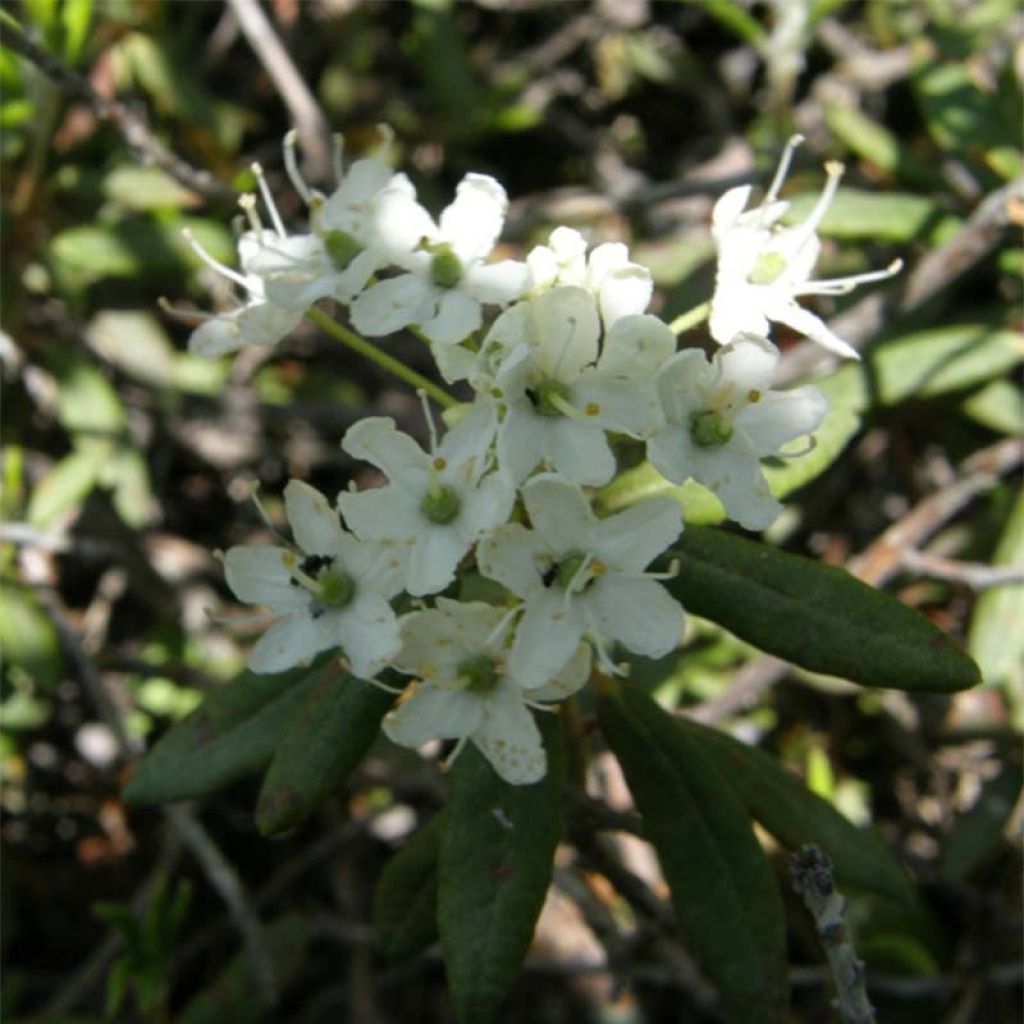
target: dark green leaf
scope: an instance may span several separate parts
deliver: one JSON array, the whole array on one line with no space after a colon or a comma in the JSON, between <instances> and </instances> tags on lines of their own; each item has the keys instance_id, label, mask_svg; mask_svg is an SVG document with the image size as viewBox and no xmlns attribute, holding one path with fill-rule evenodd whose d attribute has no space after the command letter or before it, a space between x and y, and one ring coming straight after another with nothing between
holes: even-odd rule
<instances>
[{"instance_id":1,"label":"dark green leaf","mask_svg":"<svg viewBox=\"0 0 1024 1024\"><path fill-rule=\"evenodd\" d=\"M250 958L242 951L234 957L209 987L199 992L175 1018L175 1024L252 1024L265 1019L276 1021L284 1019L261 1002L260 995L252 980ZM303 918L293 915L278 919L266 928L264 934L268 957L273 966L278 992L284 991L305 963L310 931Z\"/></svg>"},{"instance_id":2,"label":"dark green leaf","mask_svg":"<svg viewBox=\"0 0 1024 1024\"><path fill-rule=\"evenodd\" d=\"M466 747L454 765L439 864L438 925L451 995L460 1024L485 1024L495 1019L501 1003L516 977L530 943L551 876L554 852L561 832L560 796L564 772L564 756L558 718L553 715L540 719L549 761L546 777L535 785L515 786L502 780L472 744Z\"/></svg>"},{"instance_id":3,"label":"dark green leaf","mask_svg":"<svg viewBox=\"0 0 1024 1024\"><path fill-rule=\"evenodd\" d=\"M349 674L328 674L322 676L291 720L275 751L263 783L256 810L256 824L263 834L273 834L295 826L321 805L331 792L341 785L362 759L378 735L381 720L394 701L393 695Z\"/></svg>"},{"instance_id":4,"label":"dark green leaf","mask_svg":"<svg viewBox=\"0 0 1024 1024\"><path fill-rule=\"evenodd\" d=\"M597 707L603 733L618 758L670 888L673 905L690 949L720 989L729 1020L740 1024L777 1024L786 1018L788 987L782 903L773 873L755 837L749 814L712 762L667 713L635 686L616 686L603 693Z\"/></svg>"},{"instance_id":5,"label":"dark green leaf","mask_svg":"<svg viewBox=\"0 0 1024 1024\"><path fill-rule=\"evenodd\" d=\"M923 692L948 692L969 688L979 681L977 666L952 640L921 614L858 580L845 571L712 528L688 526L673 554L680 560L680 573L666 585L689 611L718 623L752 645L809 670L837 676L865 685Z\"/></svg>"},{"instance_id":6,"label":"dark green leaf","mask_svg":"<svg viewBox=\"0 0 1024 1024\"><path fill-rule=\"evenodd\" d=\"M316 669L304 668L273 675L260 675L247 672L211 692L199 708L165 734L140 762L124 789L124 798L131 803L162 803L198 797L226 786L243 775L257 771L269 761L294 714L324 675L339 671L335 663L330 661Z\"/></svg>"},{"instance_id":7,"label":"dark green leaf","mask_svg":"<svg viewBox=\"0 0 1024 1024\"><path fill-rule=\"evenodd\" d=\"M443 810L416 833L402 849L392 857L382 872L375 891L373 918L381 951L392 957L406 957L423 949L437 938L438 865L441 841L446 819Z\"/></svg>"},{"instance_id":8,"label":"dark green leaf","mask_svg":"<svg viewBox=\"0 0 1024 1024\"><path fill-rule=\"evenodd\" d=\"M914 890L908 876L879 835L874 830L858 828L830 804L807 788L803 782L763 751L749 747L718 731L681 718L677 723L712 761L754 818L791 851L814 842L828 854L833 863L838 882L881 894L906 903L914 901Z\"/></svg>"}]
</instances>

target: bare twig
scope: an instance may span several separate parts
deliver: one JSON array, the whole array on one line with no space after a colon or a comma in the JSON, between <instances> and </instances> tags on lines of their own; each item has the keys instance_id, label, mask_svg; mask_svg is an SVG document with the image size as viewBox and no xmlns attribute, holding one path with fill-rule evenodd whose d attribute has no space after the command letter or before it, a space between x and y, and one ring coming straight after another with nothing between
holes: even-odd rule
<instances>
[{"instance_id":1,"label":"bare twig","mask_svg":"<svg viewBox=\"0 0 1024 1024\"><path fill-rule=\"evenodd\" d=\"M99 116L111 121L129 144L142 154L145 161L152 163L190 190L210 200L234 204L237 198L235 192L208 172L192 166L157 140L140 118L120 102L101 96L84 77L68 67L29 38L13 18L5 15L0 21L0 44L30 61L67 93L85 100Z\"/></svg>"},{"instance_id":2,"label":"bare twig","mask_svg":"<svg viewBox=\"0 0 1024 1024\"><path fill-rule=\"evenodd\" d=\"M1024 566L991 566L981 563L974 563L945 558L910 548L903 552L902 562L905 567L926 576L951 582L962 583L976 590L985 590L993 587L1024 584Z\"/></svg>"},{"instance_id":3,"label":"bare twig","mask_svg":"<svg viewBox=\"0 0 1024 1024\"><path fill-rule=\"evenodd\" d=\"M794 890L801 896L814 918L819 939L825 951L837 990L836 1006L845 1024L875 1024L876 1017L867 995L863 965L857 958L845 920L846 901L834 886L831 861L820 848L812 844L803 847L791 857L791 870Z\"/></svg>"},{"instance_id":4,"label":"bare twig","mask_svg":"<svg viewBox=\"0 0 1024 1024\"><path fill-rule=\"evenodd\" d=\"M906 550L920 548L923 542L967 505L974 496L992 488L1000 475L1020 465L1024 451L1018 439L1006 439L976 453L963 464L966 474L948 486L928 496L890 527L863 552L850 561L848 569L863 581L879 587L890 579L900 570Z\"/></svg>"},{"instance_id":5,"label":"bare twig","mask_svg":"<svg viewBox=\"0 0 1024 1024\"><path fill-rule=\"evenodd\" d=\"M254 985L269 1007L276 997L274 970L262 927L237 874L201 824L186 805L163 807L165 818L200 864L210 884L224 901L242 937ZM93 662L67 618L56 594L43 593L42 599L47 606L66 653L83 687L114 736L123 755L134 758L142 754L142 740L128 732L122 714L107 691Z\"/></svg>"},{"instance_id":6,"label":"bare twig","mask_svg":"<svg viewBox=\"0 0 1024 1024\"><path fill-rule=\"evenodd\" d=\"M266 70L289 112L308 162L310 177L318 181L326 180L331 170L331 156L328 142L330 130L325 116L257 0L228 0L242 32Z\"/></svg>"},{"instance_id":7,"label":"bare twig","mask_svg":"<svg viewBox=\"0 0 1024 1024\"><path fill-rule=\"evenodd\" d=\"M1021 224L1024 220L1024 176L989 194L977 207L963 226L947 243L929 252L915 268L908 281L901 305L903 311L913 310L934 296L981 259L997 244L1003 229L1011 223Z\"/></svg>"},{"instance_id":8,"label":"bare twig","mask_svg":"<svg viewBox=\"0 0 1024 1024\"><path fill-rule=\"evenodd\" d=\"M791 667L789 663L771 655L763 655L750 661L735 674L728 688L724 692L685 711L687 717L706 725L716 724L754 705L761 695L782 679Z\"/></svg>"}]
</instances>

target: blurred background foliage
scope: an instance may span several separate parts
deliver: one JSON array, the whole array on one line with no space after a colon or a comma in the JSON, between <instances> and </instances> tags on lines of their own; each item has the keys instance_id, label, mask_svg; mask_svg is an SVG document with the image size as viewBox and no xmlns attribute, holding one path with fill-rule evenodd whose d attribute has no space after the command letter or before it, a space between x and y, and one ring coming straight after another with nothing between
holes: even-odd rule
<instances>
[{"instance_id":1,"label":"blurred background foliage","mask_svg":"<svg viewBox=\"0 0 1024 1024\"><path fill-rule=\"evenodd\" d=\"M966 643L984 672L984 686L949 699L862 690L780 667L709 624L695 622L684 648L667 663L634 667L659 700L762 746L858 823L874 823L921 884L912 909L852 891L850 910L882 1020L1008 1021L1020 1003L1020 728L1024 721L1024 502L1017 487L1024 410L1020 385L1023 17L1015 0L811 0L807 4L726 0L505 0L389 2L273 0L265 10L328 125L343 132L350 155L372 146L378 122L395 128L395 156L436 210L466 170L496 174L513 198L504 249L517 256L563 222L597 240L625 240L656 275L656 311L669 318L707 299L714 278L709 209L725 187L765 177L791 131L808 137L786 191L797 219L815 202L826 157L845 161L848 175L822 227L827 274L855 273L901 256L907 267L895 285L818 306L867 352L864 365L838 368L786 338L788 379L819 378L835 406L815 452L774 469L793 502L769 538L888 587ZM75 96L9 47L0 48L3 203L3 430L0 625L5 1019L39 1021L450 1020L437 955L387 960L371 927L370 890L388 856L442 803L443 780L417 757L380 743L351 786L308 827L274 843L255 838L248 782L181 813L125 810L118 789L138 751L242 665L254 628L229 601L213 551L268 535L250 496L258 488L271 520L281 523L280 491L292 475L333 491L362 476L337 447L346 426L367 413L393 415L404 429L421 433L416 398L306 325L272 351L244 351L234 363L201 361L185 352L188 326L160 312L161 296L184 311L224 307L231 297L181 238L187 227L217 259L233 263L232 193L253 187L252 160L266 167L286 222L300 224L305 210L284 177L279 148L295 102L238 24L243 4L173 0L20 0L2 11L93 93ZM649 1021L713 1019L679 962L679 948L569 850L556 868L556 882L507 1020ZM793 897L789 911L797 1020L829 1020L828 991L810 924ZM182 183L153 163L152 139L213 178ZM628 806L614 764L596 750L595 786L614 808ZM622 840L621 859L656 894L662 884L646 849ZM702 495L683 496L691 520L714 520ZM428 373L414 338L388 345ZM305 170L330 188L311 146ZM126 130L124 112L146 127L142 138Z\"/></svg>"}]
</instances>

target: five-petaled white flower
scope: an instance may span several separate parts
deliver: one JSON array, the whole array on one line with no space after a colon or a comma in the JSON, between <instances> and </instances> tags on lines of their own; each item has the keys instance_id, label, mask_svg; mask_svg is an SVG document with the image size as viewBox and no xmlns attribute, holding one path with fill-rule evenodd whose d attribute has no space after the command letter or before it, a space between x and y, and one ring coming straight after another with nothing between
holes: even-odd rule
<instances>
[{"instance_id":1,"label":"five-petaled white flower","mask_svg":"<svg viewBox=\"0 0 1024 1024\"><path fill-rule=\"evenodd\" d=\"M443 211L438 224L416 200L414 186L400 173L373 200L374 231L378 243L390 262L408 272L375 284L362 293L350 308L355 329L372 336L386 335L414 323L432 341L442 345L455 345L471 334L482 323L481 304L506 304L523 294L529 286L529 271L524 263L508 260L488 264L484 262L498 240L507 207L507 196L502 186L492 177L468 173L457 187L455 200Z\"/></svg>"},{"instance_id":2,"label":"five-petaled white flower","mask_svg":"<svg viewBox=\"0 0 1024 1024\"><path fill-rule=\"evenodd\" d=\"M396 743L415 748L434 738L460 740L448 764L468 740L474 743L502 778L515 785L538 782L546 773L546 755L530 707L547 708L546 702L561 700L582 688L589 674L590 649L579 643L549 685L527 689L508 671L506 642L509 617L507 610L478 602L458 602L439 597L435 608L409 614L401 620L403 646L394 663L399 670L417 677L383 721L383 730Z\"/></svg>"},{"instance_id":3,"label":"five-petaled white flower","mask_svg":"<svg viewBox=\"0 0 1024 1024\"><path fill-rule=\"evenodd\" d=\"M750 185L729 189L714 205L712 232L718 251L716 285L712 299L709 328L713 339L724 345L742 333L768 337L770 322L782 323L842 357L859 358L858 352L832 332L820 318L797 304L796 297L811 295L838 295L847 293L860 284L886 278L899 271L902 262L896 261L886 269L842 278L816 281L810 278L822 247L816 231L836 193L843 168L838 162L826 163L827 180L823 193L807 219L790 227L778 226L790 204L777 198L793 152L802 139L796 135L789 140L773 182L760 205L746 211L751 192Z\"/></svg>"},{"instance_id":4,"label":"five-petaled white flower","mask_svg":"<svg viewBox=\"0 0 1024 1024\"><path fill-rule=\"evenodd\" d=\"M256 673L274 673L309 662L321 651L341 647L357 677L372 678L400 649L399 624L388 601L401 591L406 572L407 546L394 542L362 541L341 528L338 515L319 491L294 479L285 488L286 514L300 552L272 546L235 546L223 556L228 587L243 601L264 605L279 617L250 652L249 668Z\"/></svg>"},{"instance_id":5,"label":"five-petaled white flower","mask_svg":"<svg viewBox=\"0 0 1024 1024\"><path fill-rule=\"evenodd\" d=\"M458 563L481 534L507 520L515 497L514 485L501 474L488 471L492 460L490 453L496 427L496 413L492 402L481 397L465 416L427 453L410 437L398 431L391 418L373 417L361 420L347 431L341 447L354 457L373 463L391 480L386 487L340 494L338 503L350 528L360 537L407 541L412 545L405 588L412 596L440 592L453 580Z\"/></svg>"},{"instance_id":6,"label":"five-petaled white flower","mask_svg":"<svg viewBox=\"0 0 1024 1024\"><path fill-rule=\"evenodd\" d=\"M509 671L520 680L539 685L560 671L588 630L604 666L613 668L604 644L616 640L635 653L651 657L666 655L681 639L684 616L682 607L657 581L659 574L644 572L645 567L678 537L682 529L680 505L670 499L652 498L606 519L597 519L581 489L553 474L543 474L529 480L521 490L533 529L514 523L503 525L479 543L477 553L478 567L484 576L496 580L525 603L508 663Z\"/></svg>"},{"instance_id":7,"label":"five-petaled white flower","mask_svg":"<svg viewBox=\"0 0 1024 1024\"><path fill-rule=\"evenodd\" d=\"M600 326L593 297L584 289L568 286L555 288L510 308L495 324L485 343L508 351L495 375L495 391L507 408L498 436L499 464L517 481L523 480L539 463L553 468L574 482L591 485L605 484L615 473L615 459L607 439L606 430L642 439L661 424L661 412L651 377L675 348L675 338L665 324L652 316L621 317L606 334L599 354Z\"/></svg>"},{"instance_id":8,"label":"five-petaled white flower","mask_svg":"<svg viewBox=\"0 0 1024 1024\"><path fill-rule=\"evenodd\" d=\"M572 285L584 288L594 296L606 329L623 316L641 314L646 310L653 292L653 280L647 268L630 260L627 247L621 243L604 243L594 248L587 257L587 242L577 230L562 226L550 233L548 246L537 246L528 253L527 260L533 279L533 292L538 293L558 285Z\"/></svg>"},{"instance_id":9,"label":"five-petaled white flower","mask_svg":"<svg viewBox=\"0 0 1024 1024\"><path fill-rule=\"evenodd\" d=\"M779 351L768 341L753 335L740 335L734 342L717 350L710 364L702 350L689 350L678 353L661 368L656 381L668 425L647 440L648 460L669 480L678 484L691 477L713 491L720 498L728 515L749 530L764 529L783 509L771 493L761 467L760 458L777 453L783 444L814 431L829 410L825 395L811 386L782 391L770 390Z\"/></svg>"}]
</instances>

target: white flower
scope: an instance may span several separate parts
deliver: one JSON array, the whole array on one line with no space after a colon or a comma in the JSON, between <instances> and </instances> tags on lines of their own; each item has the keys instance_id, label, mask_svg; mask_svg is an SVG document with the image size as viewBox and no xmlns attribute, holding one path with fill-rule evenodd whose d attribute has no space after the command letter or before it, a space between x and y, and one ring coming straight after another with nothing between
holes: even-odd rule
<instances>
[{"instance_id":1,"label":"white flower","mask_svg":"<svg viewBox=\"0 0 1024 1024\"><path fill-rule=\"evenodd\" d=\"M415 748L434 738L460 740L449 764L466 741L473 742L502 778L515 785L538 782L546 773L546 756L538 728L529 709L540 701L560 700L579 690L589 675L590 655L585 645L578 645L562 669L547 687L526 689L509 674L506 658L504 623L509 619L506 610L478 602L462 603L438 597L436 608L406 615L401 622L403 646L394 663L399 670L418 677L418 681L410 685L383 722L384 732L396 743Z\"/></svg>"},{"instance_id":2,"label":"white flower","mask_svg":"<svg viewBox=\"0 0 1024 1024\"><path fill-rule=\"evenodd\" d=\"M390 261L408 272L372 285L352 304L351 313L355 329L372 336L388 334L415 323L430 340L445 345L458 344L482 324L481 303L506 304L524 293L530 282L526 264L508 260L485 265L503 226L508 201L504 189L495 179L485 175L467 174L458 186L455 199L443 212L437 224L416 200L414 188L401 173L373 200L374 230L377 242Z\"/></svg>"},{"instance_id":3,"label":"white flower","mask_svg":"<svg viewBox=\"0 0 1024 1024\"><path fill-rule=\"evenodd\" d=\"M671 651L681 637L684 614L681 605L644 568L679 536L682 529L680 506L670 499L650 499L609 518L597 519L580 488L550 473L533 478L521 489L533 530L513 522L499 528L478 544L477 561L481 574L497 581L525 603L508 663L509 671L519 679L540 683L561 670L588 629L605 666L612 665L604 646L606 640L617 641L638 654L657 658Z\"/></svg>"},{"instance_id":4,"label":"white flower","mask_svg":"<svg viewBox=\"0 0 1024 1024\"><path fill-rule=\"evenodd\" d=\"M492 402L480 399L469 412L428 454L410 437L397 431L391 418L367 417L348 430L341 447L354 457L371 462L387 474L391 483L384 487L339 495L340 507L350 528L360 537L408 541L412 544L405 590L416 596L434 593L444 589L454 578L457 564L481 534L508 519L515 497L514 485L501 474L489 472L489 452L496 428L496 414Z\"/></svg>"},{"instance_id":5,"label":"white flower","mask_svg":"<svg viewBox=\"0 0 1024 1024\"><path fill-rule=\"evenodd\" d=\"M829 409L824 395L812 386L772 392L771 383L779 352L769 341L752 335L741 335L732 343L717 350L710 364L702 350L686 350L669 359L656 378L667 425L647 441L648 460L669 480L678 484L692 477L718 495L728 515L749 530L764 529L776 518L782 507L771 494L760 464L760 458L777 453L783 444L814 431Z\"/></svg>"},{"instance_id":6,"label":"white flower","mask_svg":"<svg viewBox=\"0 0 1024 1024\"><path fill-rule=\"evenodd\" d=\"M319 299L330 296L345 304L352 302L375 272L388 263L387 257L378 249L371 219L371 202L395 177L392 167L377 154L358 160L345 172L342 157L343 137L335 136L335 170L338 186L329 198L309 188L299 172L295 157L295 131L284 137L285 164L293 185L310 208L313 234L288 236L258 165L254 167L275 232L262 232L251 198L243 197L243 206L263 243L250 261L250 271L262 277L267 298L277 305L302 312ZM381 148L391 139L388 130Z\"/></svg>"},{"instance_id":7,"label":"white flower","mask_svg":"<svg viewBox=\"0 0 1024 1024\"><path fill-rule=\"evenodd\" d=\"M267 300L262 278L251 271L251 265L255 252L268 240L266 236L273 236L273 232L247 233L239 240L239 253L243 274L231 269L215 260L200 244L189 231L184 231L184 236L199 258L216 272L240 287L245 293L246 297L242 305L225 313L207 315L190 336L188 346L192 354L207 357L214 357L236 351L247 345L275 344L294 329L302 318L303 313L283 308Z\"/></svg>"},{"instance_id":8,"label":"white flower","mask_svg":"<svg viewBox=\"0 0 1024 1024\"><path fill-rule=\"evenodd\" d=\"M551 233L548 246L536 246L526 257L533 279L535 293L561 285L572 285L584 288L595 297L606 330L621 317L643 313L649 302L654 288L650 272L646 267L630 261L627 247L621 243L606 243L596 247L586 256L587 243L580 233L563 225Z\"/></svg>"},{"instance_id":9,"label":"white flower","mask_svg":"<svg viewBox=\"0 0 1024 1024\"><path fill-rule=\"evenodd\" d=\"M660 425L662 415L652 382L653 374L675 348L675 339L668 327L653 316L631 316L619 319L605 337L602 351L598 353L600 326L592 295L578 287L558 287L513 307L502 316L487 337L492 346L514 345L497 370L494 391L508 408L499 430L499 464L520 482L541 462L576 482L591 485L605 484L615 473L615 459L605 434L608 430L641 439Z\"/></svg>"},{"instance_id":10,"label":"white flower","mask_svg":"<svg viewBox=\"0 0 1024 1024\"><path fill-rule=\"evenodd\" d=\"M785 228L778 226L790 203L776 199L794 149L802 139L796 135L789 140L773 182L758 208L747 210L751 186L742 186L729 190L714 204L712 233L718 250L716 285L712 301L709 327L713 338L723 345L742 333L767 337L770 321L782 323L842 357L859 358L857 351L833 333L820 318L798 305L795 298L808 295L838 295L847 293L860 284L885 278L899 271L900 260L883 270L837 279L815 281L810 278L821 247L816 231L836 193L843 168L838 162L826 163L827 183L817 204L804 222Z\"/></svg>"},{"instance_id":11,"label":"white flower","mask_svg":"<svg viewBox=\"0 0 1024 1024\"><path fill-rule=\"evenodd\" d=\"M342 529L337 514L319 491L294 479L285 488L286 513L301 555L287 549L267 546L239 546L229 549L224 557L227 584L242 601L264 605L279 617L250 652L249 668L256 673L274 673L311 661L320 651L342 647L355 675L370 679L400 648L399 624L388 601L402 590L407 552L400 544L362 541Z\"/></svg>"}]
</instances>

